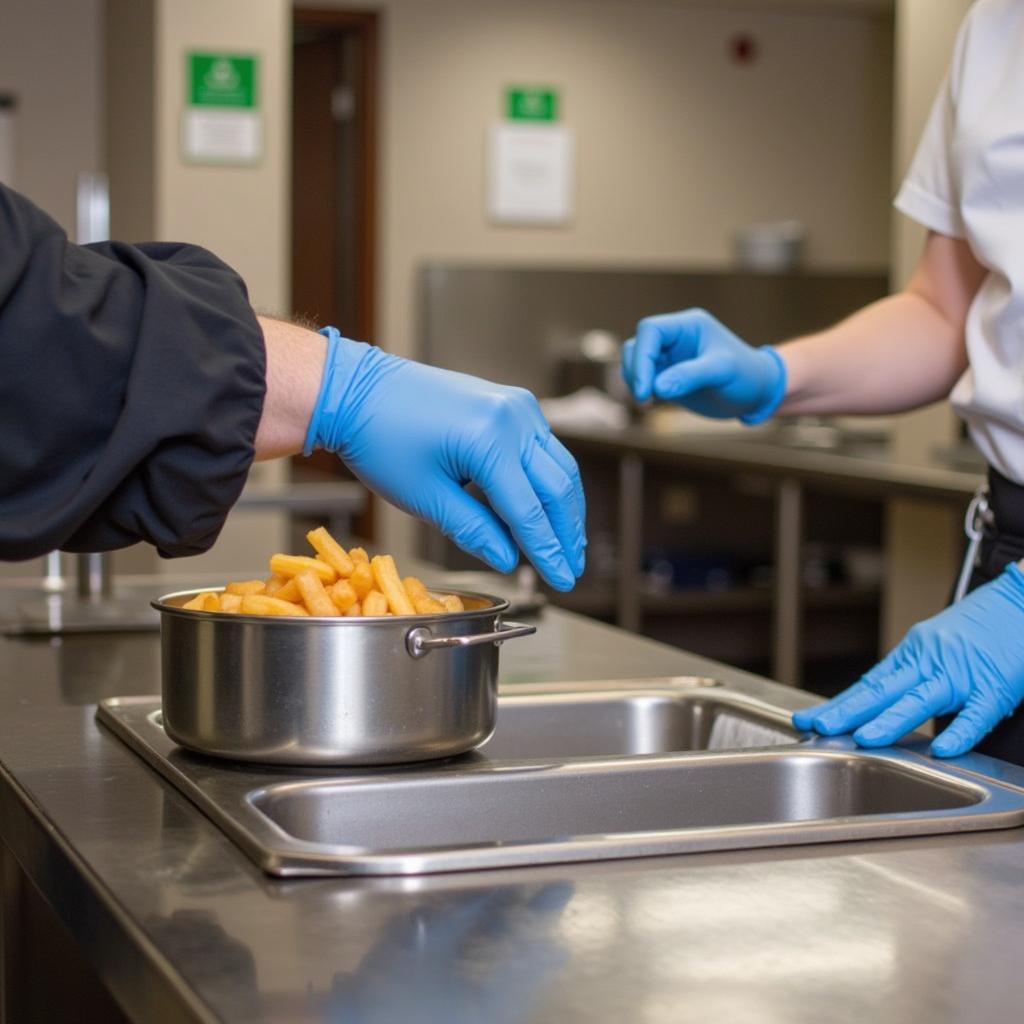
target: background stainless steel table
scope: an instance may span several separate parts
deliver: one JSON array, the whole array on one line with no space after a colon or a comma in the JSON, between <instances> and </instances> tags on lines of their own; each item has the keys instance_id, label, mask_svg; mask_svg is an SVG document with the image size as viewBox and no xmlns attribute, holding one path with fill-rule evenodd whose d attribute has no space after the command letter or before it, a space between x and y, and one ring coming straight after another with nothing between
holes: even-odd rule
<instances>
[{"instance_id":1,"label":"background stainless steel table","mask_svg":"<svg viewBox=\"0 0 1024 1024\"><path fill-rule=\"evenodd\" d=\"M855 435L825 449L793 442L799 427L784 425L751 431L663 433L638 425L620 429L559 430L559 436L578 457L594 454L618 459L618 542L622 567L616 622L626 630L639 631L641 623L641 567L645 518L651 511L644 508L645 476L650 467L671 467L680 471L748 474L769 481L774 493L775 520L774 549L774 579L771 671L774 678L795 685L801 684L800 658L803 618L801 562L804 528L805 488L877 500L906 498L936 502L964 510L984 476L984 463L967 458L967 447L926 462L910 463L895 458L886 442L858 440Z\"/></svg>"},{"instance_id":2,"label":"background stainless steel table","mask_svg":"<svg viewBox=\"0 0 1024 1024\"><path fill-rule=\"evenodd\" d=\"M93 719L95 701L104 696L158 691L158 645L154 636L0 639L0 838L3 842L5 1001L8 1021L117 1020L116 1009L91 1018L86 1008L105 997L82 965L95 972L131 1021L166 1021L527 1022L624 1021L965 1022L1016 1020L1024 993L1018 954L1024 943L1024 830L543 868L414 879L275 881L264 877L221 832ZM743 691L792 708L805 695L553 609L545 613L537 637L502 652L505 681L686 674L715 675ZM0 590L0 616L26 594ZM41 965L30 956L43 939L53 959Z\"/></svg>"}]
</instances>

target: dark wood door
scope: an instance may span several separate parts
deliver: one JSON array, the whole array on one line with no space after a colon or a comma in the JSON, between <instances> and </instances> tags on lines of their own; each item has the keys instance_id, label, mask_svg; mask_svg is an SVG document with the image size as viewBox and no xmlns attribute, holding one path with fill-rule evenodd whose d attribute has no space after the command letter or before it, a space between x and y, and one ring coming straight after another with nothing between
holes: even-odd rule
<instances>
[{"instance_id":1,"label":"dark wood door","mask_svg":"<svg viewBox=\"0 0 1024 1024\"><path fill-rule=\"evenodd\" d=\"M376 267L376 60L377 14L298 8L294 13L292 141L292 238L291 283L293 315L318 326L333 324L347 337L377 342L374 329L374 286ZM348 475L336 457L318 453L308 460L296 460L292 470L295 477ZM360 535L372 539L372 508L355 526Z\"/></svg>"},{"instance_id":2,"label":"dark wood door","mask_svg":"<svg viewBox=\"0 0 1024 1024\"><path fill-rule=\"evenodd\" d=\"M341 325L341 298L335 288L340 245L339 230L339 159L336 121L332 115L331 98L337 83L337 41L328 37L296 43L294 49L293 96L293 159L292 192L293 242L291 292L293 313L321 325Z\"/></svg>"}]
</instances>

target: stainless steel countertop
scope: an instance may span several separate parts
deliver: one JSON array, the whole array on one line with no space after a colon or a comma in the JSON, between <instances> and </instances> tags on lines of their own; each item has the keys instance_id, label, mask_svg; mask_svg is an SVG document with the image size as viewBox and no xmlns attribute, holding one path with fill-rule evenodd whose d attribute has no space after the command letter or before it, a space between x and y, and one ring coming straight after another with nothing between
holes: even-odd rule
<instances>
[{"instance_id":1,"label":"stainless steel countertop","mask_svg":"<svg viewBox=\"0 0 1024 1024\"><path fill-rule=\"evenodd\" d=\"M985 474L981 463L977 470L963 468L963 462L944 462L938 457L916 462L896 460L888 444L880 441L862 441L851 435L835 448L814 448L785 443L786 429L768 430L678 433L663 433L638 425L621 429L599 428L585 430L558 429L559 436L575 454L637 454L650 461L696 469L731 470L776 478L783 477L825 485L830 490L872 497L927 498L961 503L972 495Z\"/></svg>"},{"instance_id":2,"label":"stainless steel countertop","mask_svg":"<svg viewBox=\"0 0 1024 1024\"><path fill-rule=\"evenodd\" d=\"M108 695L158 692L158 640L151 635L0 641L0 832L133 1019L148 1023L177 1020L381 1022L658 1022L1006 1021L1018 1018L1024 987L1019 961L1024 942L1024 830L679 857L405 879L275 881L262 875L214 826L93 719L95 700ZM793 708L807 695L550 608L536 637L502 649L505 681L710 674L743 691ZM0 618L27 593L0 590Z\"/></svg>"}]
</instances>

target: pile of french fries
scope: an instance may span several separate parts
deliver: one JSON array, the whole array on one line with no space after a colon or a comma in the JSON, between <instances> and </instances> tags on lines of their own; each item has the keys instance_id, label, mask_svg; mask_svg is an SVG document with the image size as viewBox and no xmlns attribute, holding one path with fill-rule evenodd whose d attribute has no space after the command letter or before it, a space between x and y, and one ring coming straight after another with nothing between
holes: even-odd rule
<instances>
[{"instance_id":1,"label":"pile of french fries","mask_svg":"<svg viewBox=\"0 0 1024 1024\"><path fill-rule=\"evenodd\" d=\"M463 601L456 595L432 595L417 577L400 578L393 556L380 554L371 559L363 548L355 547L346 551L322 525L306 534L316 556L274 554L269 561L270 576L266 578L229 582L221 592L204 591L183 605L184 609L268 616L313 616L336 617L429 615L464 611Z\"/></svg>"}]
</instances>

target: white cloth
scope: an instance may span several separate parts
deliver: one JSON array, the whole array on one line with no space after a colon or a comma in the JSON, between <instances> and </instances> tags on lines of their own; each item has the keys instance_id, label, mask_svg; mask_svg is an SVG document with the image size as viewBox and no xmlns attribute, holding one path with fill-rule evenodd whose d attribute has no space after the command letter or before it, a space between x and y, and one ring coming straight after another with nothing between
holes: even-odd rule
<instances>
[{"instance_id":1,"label":"white cloth","mask_svg":"<svg viewBox=\"0 0 1024 1024\"><path fill-rule=\"evenodd\" d=\"M576 429L606 428L623 429L628 423L628 410L603 391L589 385L568 396L542 399L540 403L541 409L553 430Z\"/></svg>"},{"instance_id":2,"label":"white cloth","mask_svg":"<svg viewBox=\"0 0 1024 1024\"><path fill-rule=\"evenodd\" d=\"M951 393L952 404L968 425L973 440L992 466L1015 483L1024 484L1024 0L978 0L962 25L947 78L936 100L910 169L894 203L899 210L930 229L948 236L966 239L978 261L989 271L969 310L965 333L970 366Z\"/></svg>"}]
</instances>

